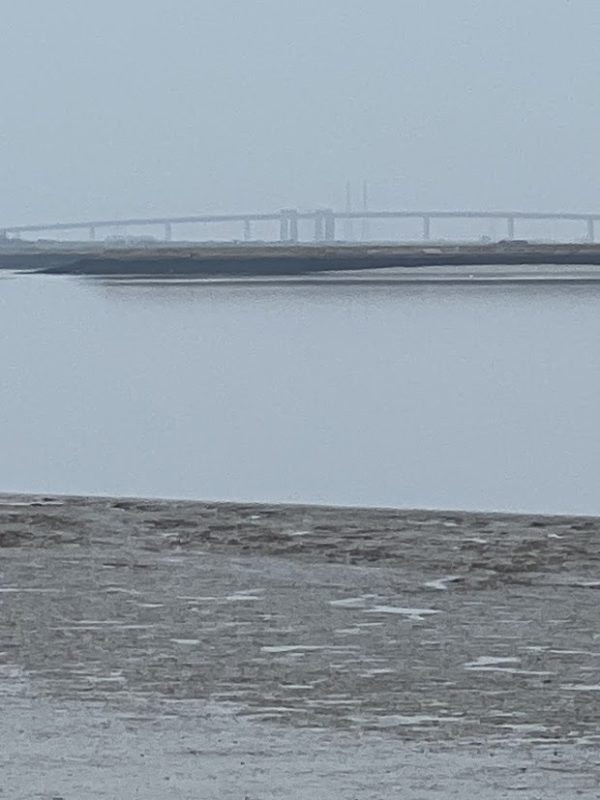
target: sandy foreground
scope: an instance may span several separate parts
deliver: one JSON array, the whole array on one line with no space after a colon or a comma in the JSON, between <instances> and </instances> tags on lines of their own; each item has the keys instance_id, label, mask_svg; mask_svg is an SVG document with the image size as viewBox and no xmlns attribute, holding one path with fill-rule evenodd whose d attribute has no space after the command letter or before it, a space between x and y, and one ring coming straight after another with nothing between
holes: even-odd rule
<instances>
[{"instance_id":1,"label":"sandy foreground","mask_svg":"<svg viewBox=\"0 0 600 800\"><path fill-rule=\"evenodd\" d=\"M450 798L598 798L600 794L600 519L98 499L49 498L2 495L0 503L0 796L11 800L113 798L209 800L356 800Z\"/></svg>"}]
</instances>

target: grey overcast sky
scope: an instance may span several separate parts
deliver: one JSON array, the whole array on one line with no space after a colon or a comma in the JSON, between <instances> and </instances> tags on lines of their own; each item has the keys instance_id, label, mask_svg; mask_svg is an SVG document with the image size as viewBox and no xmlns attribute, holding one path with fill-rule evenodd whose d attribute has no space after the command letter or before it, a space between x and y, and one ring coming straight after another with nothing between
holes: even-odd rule
<instances>
[{"instance_id":1,"label":"grey overcast sky","mask_svg":"<svg viewBox=\"0 0 600 800\"><path fill-rule=\"evenodd\" d=\"M465 207L600 211L600 1L592 0L184 0L2 0L0 24L0 224L136 214L269 209L343 205L345 180L370 180L372 207Z\"/></svg>"}]
</instances>

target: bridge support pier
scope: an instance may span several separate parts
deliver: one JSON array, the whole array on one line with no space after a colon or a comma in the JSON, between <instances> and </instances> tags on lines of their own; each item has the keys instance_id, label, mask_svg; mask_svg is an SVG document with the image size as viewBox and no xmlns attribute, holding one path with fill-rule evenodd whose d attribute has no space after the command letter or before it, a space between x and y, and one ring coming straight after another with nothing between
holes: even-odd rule
<instances>
[{"instance_id":1,"label":"bridge support pier","mask_svg":"<svg viewBox=\"0 0 600 800\"><path fill-rule=\"evenodd\" d=\"M280 212L280 241L287 242L297 243L299 239L299 230L298 209L282 209Z\"/></svg>"},{"instance_id":2,"label":"bridge support pier","mask_svg":"<svg viewBox=\"0 0 600 800\"><path fill-rule=\"evenodd\" d=\"M513 240L515 235L515 219L512 215L507 218L507 237L509 240Z\"/></svg>"},{"instance_id":3,"label":"bridge support pier","mask_svg":"<svg viewBox=\"0 0 600 800\"><path fill-rule=\"evenodd\" d=\"M94 241L96 240L96 228L92 225L89 230L89 240L93 242Z\"/></svg>"},{"instance_id":4,"label":"bridge support pier","mask_svg":"<svg viewBox=\"0 0 600 800\"><path fill-rule=\"evenodd\" d=\"M333 210L329 209L322 209L315 212L315 241L324 243L327 242L334 242L336 234L335 230L336 226L335 214Z\"/></svg>"},{"instance_id":5,"label":"bridge support pier","mask_svg":"<svg viewBox=\"0 0 600 800\"><path fill-rule=\"evenodd\" d=\"M324 237L326 242L334 242L336 238L336 223L334 210L328 209L324 213L324 222L325 226Z\"/></svg>"},{"instance_id":6,"label":"bridge support pier","mask_svg":"<svg viewBox=\"0 0 600 800\"><path fill-rule=\"evenodd\" d=\"M244 241L248 242L249 241L251 240L251 226L250 219L245 219L244 222Z\"/></svg>"},{"instance_id":7,"label":"bridge support pier","mask_svg":"<svg viewBox=\"0 0 600 800\"><path fill-rule=\"evenodd\" d=\"M595 239L595 221L592 217L587 220L587 239L589 243L594 243Z\"/></svg>"},{"instance_id":8,"label":"bridge support pier","mask_svg":"<svg viewBox=\"0 0 600 800\"><path fill-rule=\"evenodd\" d=\"M164 240L168 242L172 241L172 225L170 222L166 222L164 228Z\"/></svg>"},{"instance_id":9,"label":"bridge support pier","mask_svg":"<svg viewBox=\"0 0 600 800\"><path fill-rule=\"evenodd\" d=\"M317 210L315 213L315 231L314 236L315 242L322 242L324 239L324 222L323 211Z\"/></svg>"},{"instance_id":10,"label":"bridge support pier","mask_svg":"<svg viewBox=\"0 0 600 800\"><path fill-rule=\"evenodd\" d=\"M289 214L290 236L290 240L295 243L297 243L299 239L299 225L298 212L296 209L292 209Z\"/></svg>"},{"instance_id":11,"label":"bridge support pier","mask_svg":"<svg viewBox=\"0 0 600 800\"><path fill-rule=\"evenodd\" d=\"M428 216L423 216L423 240L428 242L431 238L431 218Z\"/></svg>"},{"instance_id":12,"label":"bridge support pier","mask_svg":"<svg viewBox=\"0 0 600 800\"><path fill-rule=\"evenodd\" d=\"M289 238L289 220L286 211L282 210L280 213L280 234L279 238L281 242L287 242Z\"/></svg>"},{"instance_id":13,"label":"bridge support pier","mask_svg":"<svg viewBox=\"0 0 600 800\"><path fill-rule=\"evenodd\" d=\"M315 224L314 233L314 241L322 243L336 241L336 221L335 212L330 209L319 209L314 212L314 220Z\"/></svg>"}]
</instances>

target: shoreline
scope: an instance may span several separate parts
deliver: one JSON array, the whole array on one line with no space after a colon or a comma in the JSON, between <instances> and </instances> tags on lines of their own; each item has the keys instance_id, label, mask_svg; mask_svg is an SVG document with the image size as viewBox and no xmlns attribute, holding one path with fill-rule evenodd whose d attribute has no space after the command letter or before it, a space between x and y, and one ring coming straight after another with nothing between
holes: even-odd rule
<instances>
[{"instance_id":1,"label":"shoreline","mask_svg":"<svg viewBox=\"0 0 600 800\"><path fill-rule=\"evenodd\" d=\"M477 509L367 505L301 502L274 502L258 500L238 500L198 499L182 497L94 494L78 494L47 492L0 491L0 507L40 507L72 504L79 506L89 503L102 503L137 506L152 505L167 507L173 505L192 508L211 508L227 510L263 509L271 513L279 511L283 513L308 512L335 514L391 514L401 518L458 515L465 518L487 518L507 522L523 522L538 521L566 524L579 521L597 521L600 528L600 514L571 513L567 512L545 512L521 510L511 511Z\"/></svg>"},{"instance_id":2,"label":"shoreline","mask_svg":"<svg viewBox=\"0 0 600 800\"><path fill-rule=\"evenodd\" d=\"M378 270L418 270L438 267L451 268L512 267L521 273L524 268L548 265L567 267L600 267L600 244L539 243L509 241L491 244L470 244L428 243L423 245L407 244L268 244L170 244L120 248L75 244L0 246L0 268L34 270L49 275L74 275L104 277L219 277L233 277L304 276L316 274L347 272L363 273Z\"/></svg>"}]
</instances>

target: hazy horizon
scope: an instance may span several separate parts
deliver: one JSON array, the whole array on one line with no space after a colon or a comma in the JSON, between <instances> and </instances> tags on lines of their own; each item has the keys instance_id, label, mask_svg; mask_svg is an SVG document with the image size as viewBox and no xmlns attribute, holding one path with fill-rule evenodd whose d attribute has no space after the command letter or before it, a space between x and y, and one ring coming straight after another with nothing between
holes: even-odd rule
<instances>
[{"instance_id":1,"label":"hazy horizon","mask_svg":"<svg viewBox=\"0 0 600 800\"><path fill-rule=\"evenodd\" d=\"M600 24L600 5L566 0L506 0L501 4L485 4L471 0L406 0L277 2L273 0L222 0L218 4L188 0L110 0L92 7L67 0L31 0L3 9L0 151L0 225L102 217L344 206L348 179L358 195L363 178L369 181L371 207L414 207L600 211L600 167L594 157L600 129L596 88L600 57L596 45Z\"/></svg>"}]
</instances>

